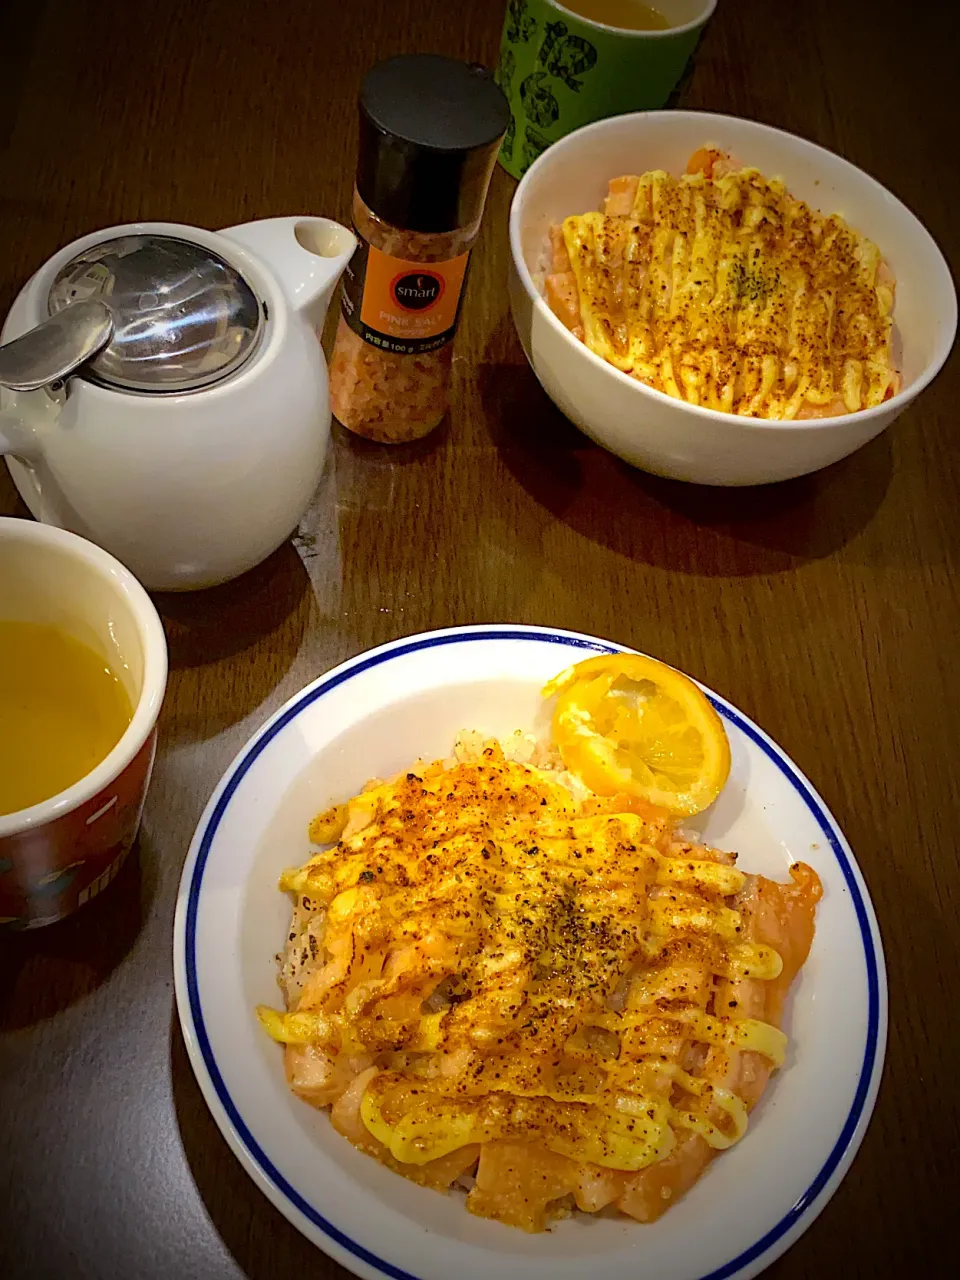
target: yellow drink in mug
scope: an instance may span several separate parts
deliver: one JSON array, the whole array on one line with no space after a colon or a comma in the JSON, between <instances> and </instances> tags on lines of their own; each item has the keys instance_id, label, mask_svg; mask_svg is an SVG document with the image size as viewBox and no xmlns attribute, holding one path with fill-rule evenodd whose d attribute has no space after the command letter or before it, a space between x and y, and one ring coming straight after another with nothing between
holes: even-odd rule
<instances>
[{"instance_id":1,"label":"yellow drink in mug","mask_svg":"<svg viewBox=\"0 0 960 1280\"><path fill-rule=\"evenodd\" d=\"M639 0L563 0L563 8L575 15L596 23L624 30L640 31L663 30L669 29L671 23L660 10Z\"/></svg>"},{"instance_id":2,"label":"yellow drink in mug","mask_svg":"<svg viewBox=\"0 0 960 1280\"><path fill-rule=\"evenodd\" d=\"M133 576L110 555L76 535L27 520L1 518L0 523L0 928L31 928L58 920L97 895L115 877L135 838L154 760L157 720L165 687L168 656L161 622L148 596Z\"/></svg>"},{"instance_id":3,"label":"yellow drink in mug","mask_svg":"<svg viewBox=\"0 0 960 1280\"><path fill-rule=\"evenodd\" d=\"M512 119L500 151L500 165L518 178L551 143L583 126L609 116L663 107L679 82L717 0L658 0L654 6L632 0L508 0L496 77L510 104Z\"/></svg>"},{"instance_id":4,"label":"yellow drink in mug","mask_svg":"<svg viewBox=\"0 0 960 1280\"><path fill-rule=\"evenodd\" d=\"M41 803L76 783L100 763L119 741L133 716L129 694L105 658L63 628L47 624L0 618L0 816Z\"/></svg>"}]
</instances>

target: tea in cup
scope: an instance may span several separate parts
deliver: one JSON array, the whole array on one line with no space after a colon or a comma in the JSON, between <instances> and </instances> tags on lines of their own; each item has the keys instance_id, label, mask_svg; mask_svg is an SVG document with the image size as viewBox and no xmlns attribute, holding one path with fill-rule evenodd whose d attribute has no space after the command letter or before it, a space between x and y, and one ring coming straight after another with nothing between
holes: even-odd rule
<instances>
[{"instance_id":1,"label":"tea in cup","mask_svg":"<svg viewBox=\"0 0 960 1280\"><path fill-rule=\"evenodd\" d=\"M134 576L109 554L76 535L24 519L0 518L0 928L32 928L58 920L98 894L115 877L134 841L153 764L157 720L166 684L167 654L163 628L152 602Z\"/></svg>"}]
</instances>

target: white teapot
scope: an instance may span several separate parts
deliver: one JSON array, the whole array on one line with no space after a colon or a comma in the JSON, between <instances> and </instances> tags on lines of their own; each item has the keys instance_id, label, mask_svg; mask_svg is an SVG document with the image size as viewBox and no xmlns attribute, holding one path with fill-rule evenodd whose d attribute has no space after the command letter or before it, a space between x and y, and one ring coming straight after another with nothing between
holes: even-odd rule
<instances>
[{"instance_id":1,"label":"white teapot","mask_svg":"<svg viewBox=\"0 0 960 1280\"><path fill-rule=\"evenodd\" d=\"M352 232L327 219L290 217L250 223L215 233L171 223L141 223L109 228L74 241L40 268L17 296L0 338L0 442L15 484L36 519L74 531L108 549L152 589L192 589L220 583L251 568L271 553L294 530L319 483L329 437L330 417L327 375L318 336L337 280L357 245Z\"/></svg>"}]
</instances>

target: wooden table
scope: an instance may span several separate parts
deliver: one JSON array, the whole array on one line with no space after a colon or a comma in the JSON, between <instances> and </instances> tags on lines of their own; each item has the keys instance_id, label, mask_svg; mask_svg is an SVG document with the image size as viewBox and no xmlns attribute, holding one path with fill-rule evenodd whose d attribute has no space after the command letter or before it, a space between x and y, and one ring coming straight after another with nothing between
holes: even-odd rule
<instances>
[{"instance_id":1,"label":"wooden table","mask_svg":"<svg viewBox=\"0 0 960 1280\"><path fill-rule=\"evenodd\" d=\"M295 690L342 659L393 637L455 623L514 621L581 629L629 643L699 676L757 719L815 781L850 838L868 880L885 938L892 998L888 1066L874 1121L850 1175L820 1219L770 1273L779 1277L939 1273L946 1184L957 1169L956 1010L960 1008L956 645L960 628L957 412L960 368L956 358L891 432L823 474L755 491L710 491L637 474L590 444L553 410L525 364L508 315L506 214L515 183L496 171L460 334L450 424L421 445L391 450L335 432L327 475L297 538L243 580L202 594L157 597L170 642L171 669L159 753L138 850L110 891L63 925L3 940L0 952L0 1275L121 1280L248 1276L257 1280L343 1275L275 1211L238 1166L206 1110L187 1059L173 1002L170 931L180 870L193 827L217 778L249 734ZM64 242L100 226L148 217L212 226L303 210L347 219L356 141L355 96L362 69L393 51L434 50L471 60L495 60L503 1L322 4L228 0L137 6L115 0L9 0L0 17L0 147L0 303L5 311L26 276ZM722 0L681 103L760 119L810 137L861 165L910 204L958 264L956 126L942 115L940 92L956 80L957 8L947 6ZM2 468L0 513L26 514Z\"/></svg>"}]
</instances>

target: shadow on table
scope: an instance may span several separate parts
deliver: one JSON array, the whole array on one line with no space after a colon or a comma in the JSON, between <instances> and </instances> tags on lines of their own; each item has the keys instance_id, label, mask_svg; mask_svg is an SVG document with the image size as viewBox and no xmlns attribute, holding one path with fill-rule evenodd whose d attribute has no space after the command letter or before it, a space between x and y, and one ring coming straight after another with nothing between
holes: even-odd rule
<instances>
[{"instance_id":1,"label":"shadow on table","mask_svg":"<svg viewBox=\"0 0 960 1280\"><path fill-rule=\"evenodd\" d=\"M286 542L263 563L233 581L201 591L152 595L167 634L171 675L161 721L164 743L205 741L248 715L267 700L295 659L308 627L314 600L310 576L292 541Z\"/></svg>"},{"instance_id":2,"label":"shadow on table","mask_svg":"<svg viewBox=\"0 0 960 1280\"><path fill-rule=\"evenodd\" d=\"M48 1019L85 997L105 982L132 948L147 917L157 886L150 849L145 838L139 836L123 867L106 890L65 920L39 929L20 932L0 931L0 1031L11 1031Z\"/></svg>"},{"instance_id":3,"label":"shadow on table","mask_svg":"<svg viewBox=\"0 0 960 1280\"><path fill-rule=\"evenodd\" d=\"M256 1187L225 1142L203 1098L189 1062L175 1007L172 1014L170 1055L173 1101L186 1160L203 1203L220 1237L249 1280L275 1280L275 1276L298 1274L323 1280L339 1280L349 1274L305 1239L280 1213Z\"/></svg>"},{"instance_id":4,"label":"shadow on table","mask_svg":"<svg viewBox=\"0 0 960 1280\"><path fill-rule=\"evenodd\" d=\"M706 576L735 576L775 572L832 554L857 535L877 512L889 484L893 465L889 435L884 434L847 459L813 475L775 484L745 488L715 488L664 479L636 470L586 439L553 405L526 365L484 364L480 371L480 392L490 433L503 461L527 492L551 513L584 536L623 555L672 570Z\"/></svg>"},{"instance_id":5,"label":"shadow on table","mask_svg":"<svg viewBox=\"0 0 960 1280\"><path fill-rule=\"evenodd\" d=\"M171 670L210 664L236 655L280 629L292 614L296 614L303 599L310 591L310 579L291 541L287 541L262 563L236 579L204 590L184 592L154 592L152 597L163 621L168 643Z\"/></svg>"}]
</instances>

